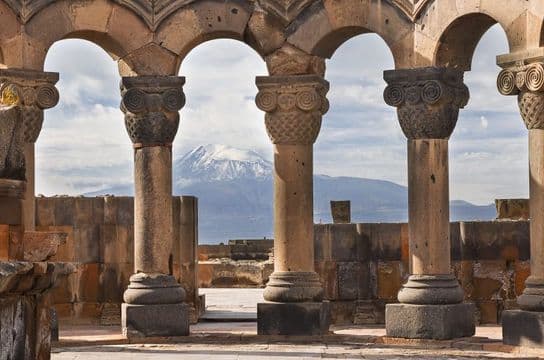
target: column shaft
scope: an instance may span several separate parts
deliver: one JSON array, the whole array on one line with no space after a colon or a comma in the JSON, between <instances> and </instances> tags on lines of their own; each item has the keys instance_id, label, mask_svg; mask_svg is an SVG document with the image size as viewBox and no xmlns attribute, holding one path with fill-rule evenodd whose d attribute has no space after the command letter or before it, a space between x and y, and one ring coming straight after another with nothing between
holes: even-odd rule
<instances>
[{"instance_id":1,"label":"column shaft","mask_svg":"<svg viewBox=\"0 0 544 360\"><path fill-rule=\"evenodd\" d=\"M135 232L134 236L135 246L135 256L134 263L135 273L143 272L149 274L157 273L166 274L172 274L172 266L173 256L172 252L173 242L172 185L172 156L170 147L157 146L153 147L146 147L135 150L135 206Z\"/></svg>"},{"instance_id":2,"label":"column shaft","mask_svg":"<svg viewBox=\"0 0 544 360\"><path fill-rule=\"evenodd\" d=\"M529 184L530 190L530 210L531 266L531 277L544 280L544 185L544 129L531 129L529 132L529 160L530 180Z\"/></svg>"},{"instance_id":3,"label":"column shaft","mask_svg":"<svg viewBox=\"0 0 544 360\"><path fill-rule=\"evenodd\" d=\"M26 168L26 184L25 197L23 203L23 222L25 231L35 231L36 200L35 202L35 144L26 142L24 148Z\"/></svg>"},{"instance_id":4,"label":"column shaft","mask_svg":"<svg viewBox=\"0 0 544 360\"><path fill-rule=\"evenodd\" d=\"M411 269L410 273L418 275L435 274L450 274L449 210L448 151L448 140L442 139L419 139L417 140L408 140L408 175L409 211L410 265Z\"/></svg>"},{"instance_id":5,"label":"column shaft","mask_svg":"<svg viewBox=\"0 0 544 360\"><path fill-rule=\"evenodd\" d=\"M282 145L276 144L274 148L274 166L275 170L274 177L274 212L275 222L274 265L275 271L282 272L288 271L307 272L314 272L313 221L313 145Z\"/></svg>"}]
</instances>

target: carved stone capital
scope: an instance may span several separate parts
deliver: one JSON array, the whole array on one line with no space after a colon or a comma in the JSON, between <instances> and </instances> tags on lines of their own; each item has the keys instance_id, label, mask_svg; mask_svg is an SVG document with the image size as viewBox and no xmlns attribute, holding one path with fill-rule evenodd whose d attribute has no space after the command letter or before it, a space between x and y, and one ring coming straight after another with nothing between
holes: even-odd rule
<instances>
[{"instance_id":1,"label":"carved stone capital","mask_svg":"<svg viewBox=\"0 0 544 360\"><path fill-rule=\"evenodd\" d=\"M169 146L173 141L177 132L180 118L179 112L185 104L185 96L183 92L185 77L169 76L138 76L136 77L123 77L121 83L121 109L125 114L125 123L127 131L135 147L156 146Z\"/></svg>"},{"instance_id":2,"label":"carved stone capital","mask_svg":"<svg viewBox=\"0 0 544 360\"><path fill-rule=\"evenodd\" d=\"M256 103L259 109L266 112L265 123L268 135L274 144L295 145L304 145L313 144L317 138L321 127L322 116L328 111L329 105L326 95L329 89L329 84L322 77L315 75L297 75L295 76L279 76L257 77L256 82L259 92L256 97Z\"/></svg>"},{"instance_id":3,"label":"carved stone capital","mask_svg":"<svg viewBox=\"0 0 544 360\"><path fill-rule=\"evenodd\" d=\"M448 139L454 129L458 118L459 109L464 107L469 101L469 90L463 82L463 71L449 68L426 67L426 68L394 70L384 72L384 78L388 85L384 92L384 100L388 105L396 107L401 128L408 139Z\"/></svg>"},{"instance_id":4,"label":"carved stone capital","mask_svg":"<svg viewBox=\"0 0 544 360\"><path fill-rule=\"evenodd\" d=\"M28 143L35 143L41 131L43 123L43 110L52 108L58 104L59 100L59 93L55 86L59 79L58 73L19 69L0 69L0 92L7 87L13 87L17 93L20 100L18 107L20 108L24 126L24 140Z\"/></svg>"},{"instance_id":5,"label":"carved stone capital","mask_svg":"<svg viewBox=\"0 0 544 360\"><path fill-rule=\"evenodd\" d=\"M534 59L519 60L514 63L507 66L500 72L497 81L497 88L502 95L517 95L519 108L527 129L544 129L544 58Z\"/></svg>"}]
</instances>

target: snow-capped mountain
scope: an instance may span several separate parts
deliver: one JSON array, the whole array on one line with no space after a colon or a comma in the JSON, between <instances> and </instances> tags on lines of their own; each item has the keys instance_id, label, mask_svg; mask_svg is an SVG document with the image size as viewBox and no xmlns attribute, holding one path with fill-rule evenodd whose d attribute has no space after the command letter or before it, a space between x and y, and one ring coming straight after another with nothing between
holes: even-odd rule
<instances>
[{"instance_id":1,"label":"snow-capped mountain","mask_svg":"<svg viewBox=\"0 0 544 360\"><path fill-rule=\"evenodd\" d=\"M213 144L209 144L204 146L199 146L186 154L174 163L174 173L175 183L185 184L189 181L228 181L238 179L263 179L271 176L272 172L272 163L254 151L238 149L223 145Z\"/></svg>"},{"instance_id":2,"label":"snow-capped mountain","mask_svg":"<svg viewBox=\"0 0 544 360\"><path fill-rule=\"evenodd\" d=\"M273 236L273 179L272 174L273 164L254 151L237 149L223 145L205 145L194 149L174 162L174 195L193 195L199 198L199 242L204 243L217 243L236 238L260 238ZM407 187L389 181L349 177L332 177L324 175L314 175L314 222L330 222L330 200L351 200L352 221L357 222L398 222L407 221ZM462 201L452 201L450 205L451 220L488 220L493 218L495 213L494 206L478 206ZM133 186L116 186L112 184L110 188L87 195L113 194L118 195L133 195Z\"/></svg>"}]
</instances>

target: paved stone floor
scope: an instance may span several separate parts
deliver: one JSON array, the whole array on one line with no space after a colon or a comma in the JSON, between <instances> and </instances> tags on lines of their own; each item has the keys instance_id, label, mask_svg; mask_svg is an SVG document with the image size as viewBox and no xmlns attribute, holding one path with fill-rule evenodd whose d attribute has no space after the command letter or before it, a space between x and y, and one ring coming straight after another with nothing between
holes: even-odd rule
<instances>
[{"instance_id":1,"label":"paved stone floor","mask_svg":"<svg viewBox=\"0 0 544 360\"><path fill-rule=\"evenodd\" d=\"M257 320L257 302L264 302L263 295L264 289L257 288L255 289L235 289L213 288L201 288L198 293L206 295L206 310L202 317L205 320L238 321Z\"/></svg>"},{"instance_id":2,"label":"paved stone floor","mask_svg":"<svg viewBox=\"0 0 544 360\"><path fill-rule=\"evenodd\" d=\"M318 358L331 359L499 359L507 358L528 359L544 358L544 351L511 347L501 344L501 328L497 326L478 327L476 337L446 341L414 340L386 338L384 326L354 326L332 327L333 334L320 337L288 337L274 336L268 337L256 335L256 322L233 323L229 322L203 322L191 327L191 336L174 338L155 338L133 341L129 341L121 335L119 327L74 326L61 329L61 341L54 345L52 360L97 359L132 359L136 360L153 359L216 359L314 359Z\"/></svg>"},{"instance_id":3,"label":"paved stone floor","mask_svg":"<svg viewBox=\"0 0 544 360\"><path fill-rule=\"evenodd\" d=\"M256 322L247 319L256 314L256 303L262 300L262 289L202 289L201 293L206 293L207 312L212 317L220 318L222 322L206 321L191 326L191 337L154 338L137 341L130 341L123 337L118 326L60 326L60 342L54 345L52 359L57 360L87 359L91 360L128 359L140 360L149 359L197 359L208 360L239 359L272 360L291 359L438 359L502 359L506 358L527 359L544 358L544 351L532 349L523 349L502 345L502 332L499 326L478 326L475 337L448 341L439 341L396 339L386 337L384 326L333 326L331 335L319 337L307 337L257 336ZM229 319L241 319L245 322L228 322Z\"/></svg>"}]
</instances>

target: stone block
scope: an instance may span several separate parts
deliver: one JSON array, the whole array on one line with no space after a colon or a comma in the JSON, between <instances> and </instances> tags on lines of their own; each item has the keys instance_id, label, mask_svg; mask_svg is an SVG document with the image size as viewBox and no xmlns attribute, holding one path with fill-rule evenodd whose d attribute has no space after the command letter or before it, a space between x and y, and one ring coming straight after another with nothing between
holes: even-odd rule
<instances>
[{"instance_id":1,"label":"stone block","mask_svg":"<svg viewBox=\"0 0 544 360\"><path fill-rule=\"evenodd\" d=\"M401 237L402 233L401 228L402 224L390 223L379 223L370 225L364 224L363 229L370 227L370 232L369 236L370 242L370 248L373 259L382 260L401 260L402 256L401 251ZM364 231L368 233L368 230Z\"/></svg>"},{"instance_id":2,"label":"stone block","mask_svg":"<svg viewBox=\"0 0 544 360\"><path fill-rule=\"evenodd\" d=\"M36 231L52 232L56 232L66 234L66 241L62 242L59 246L55 255L51 259L51 261L66 262L75 262L76 258L75 243L73 233L73 226L70 225L66 226L37 226Z\"/></svg>"},{"instance_id":3,"label":"stone block","mask_svg":"<svg viewBox=\"0 0 544 360\"><path fill-rule=\"evenodd\" d=\"M121 321L123 332L128 338L132 338L158 336L185 336L189 335L189 307L185 304L168 304L146 305L136 305L123 303L121 310Z\"/></svg>"},{"instance_id":4,"label":"stone block","mask_svg":"<svg viewBox=\"0 0 544 360\"><path fill-rule=\"evenodd\" d=\"M489 300L497 297L505 299L506 295L504 287L505 279L509 277L507 273L506 264L502 259L497 261L483 261L475 262L473 266L473 289L472 298L476 300Z\"/></svg>"},{"instance_id":5,"label":"stone block","mask_svg":"<svg viewBox=\"0 0 544 360\"><path fill-rule=\"evenodd\" d=\"M0 225L0 260L3 261L7 261L9 258L9 244L10 236L9 225Z\"/></svg>"},{"instance_id":6,"label":"stone block","mask_svg":"<svg viewBox=\"0 0 544 360\"><path fill-rule=\"evenodd\" d=\"M474 317L475 309L474 304L470 303L462 303L460 304L438 305L387 304L385 313L386 321L386 330L387 336L405 338L445 340L463 337L469 337L474 335L475 331Z\"/></svg>"},{"instance_id":7,"label":"stone block","mask_svg":"<svg viewBox=\"0 0 544 360\"><path fill-rule=\"evenodd\" d=\"M81 225L87 225L95 223L94 218L94 207L93 198L78 197L74 199L74 212L73 217L74 221L74 225L78 226Z\"/></svg>"},{"instance_id":8,"label":"stone block","mask_svg":"<svg viewBox=\"0 0 544 360\"><path fill-rule=\"evenodd\" d=\"M378 298L384 300L391 300L396 301L398 293L403 283L403 265L401 261L391 261L387 262L378 262L377 269L377 290Z\"/></svg>"},{"instance_id":9,"label":"stone block","mask_svg":"<svg viewBox=\"0 0 544 360\"><path fill-rule=\"evenodd\" d=\"M19 225L22 223L23 215L23 201L19 199L10 197L0 197L0 224Z\"/></svg>"},{"instance_id":10,"label":"stone block","mask_svg":"<svg viewBox=\"0 0 544 360\"><path fill-rule=\"evenodd\" d=\"M327 300L336 300L338 297L337 269L337 263L333 261L316 261L315 264L315 270L320 277L323 286L324 292L324 298Z\"/></svg>"},{"instance_id":11,"label":"stone block","mask_svg":"<svg viewBox=\"0 0 544 360\"><path fill-rule=\"evenodd\" d=\"M521 346L540 348L544 348L544 312L535 312L519 310L506 310L502 314L503 343L508 345Z\"/></svg>"},{"instance_id":12,"label":"stone block","mask_svg":"<svg viewBox=\"0 0 544 360\"><path fill-rule=\"evenodd\" d=\"M99 225L81 225L81 226L74 228L73 236L75 241L76 261L83 263L94 263L102 261L101 257L100 238L101 233Z\"/></svg>"},{"instance_id":13,"label":"stone block","mask_svg":"<svg viewBox=\"0 0 544 360\"><path fill-rule=\"evenodd\" d=\"M51 226L55 225L55 204L54 199L45 197L37 197L36 200L36 226Z\"/></svg>"},{"instance_id":14,"label":"stone block","mask_svg":"<svg viewBox=\"0 0 544 360\"><path fill-rule=\"evenodd\" d=\"M476 304L477 309L479 312L479 320L480 324L497 324L499 319L499 304L497 300L483 300L481 301L477 301Z\"/></svg>"},{"instance_id":15,"label":"stone block","mask_svg":"<svg viewBox=\"0 0 544 360\"><path fill-rule=\"evenodd\" d=\"M410 260L409 245L409 228L408 224L404 223L402 224L401 225L401 259L405 268L408 269L409 267Z\"/></svg>"},{"instance_id":16,"label":"stone block","mask_svg":"<svg viewBox=\"0 0 544 360\"><path fill-rule=\"evenodd\" d=\"M339 325L354 324L354 317L356 305L356 301L330 301L331 324Z\"/></svg>"},{"instance_id":17,"label":"stone block","mask_svg":"<svg viewBox=\"0 0 544 360\"><path fill-rule=\"evenodd\" d=\"M366 299L370 297L372 292L371 285L371 276L368 263L350 262L339 262L337 270L338 278L337 282L338 292L338 299L343 300L349 300Z\"/></svg>"},{"instance_id":18,"label":"stone block","mask_svg":"<svg viewBox=\"0 0 544 360\"><path fill-rule=\"evenodd\" d=\"M451 222L450 225L450 245L451 243L450 252L450 256L452 260L462 260L461 232L460 234L460 222Z\"/></svg>"},{"instance_id":19,"label":"stone block","mask_svg":"<svg viewBox=\"0 0 544 360\"><path fill-rule=\"evenodd\" d=\"M54 201L55 210L55 221L54 225L74 225L75 203L75 198L71 197L57 197L51 200Z\"/></svg>"},{"instance_id":20,"label":"stone block","mask_svg":"<svg viewBox=\"0 0 544 360\"><path fill-rule=\"evenodd\" d=\"M329 333L330 319L330 304L327 300L322 302L292 303L257 303L257 317L258 335L325 335Z\"/></svg>"},{"instance_id":21,"label":"stone block","mask_svg":"<svg viewBox=\"0 0 544 360\"><path fill-rule=\"evenodd\" d=\"M529 220L529 199L495 199L495 205L497 213L497 220Z\"/></svg>"},{"instance_id":22,"label":"stone block","mask_svg":"<svg viewBox=\"0 0 544 360\"><path fill-rule=\"evenodd\" d=\"M331 211L333 223L338 224L347 224L351 223L351 203L348 199L348 201L330 201Z\"/></svg>"},{"instance_id":23,"label":"stone block","mask_svg":"<svg viewBox=\"0 0 544 360\"><path fill-rule=\"evenodd\" d=\"M358 232L356 224L336 224L334 225L329 225L330 231L330 243L332 259L336 261L357 261L359 258L358 248L359 249L361 240Z\"/></svg>"},{"instance_id":24,"label":"stone block","mask_svg":"<svg viewBox=\"0 0 544 360\"><path fill-rule=\"evenodd\" d=\"M123 293L128 286L130 277L134 271L133 264L125 263L118 263L114 264L100 264L99 285L97 298L99 302L105 302L122 303L123 299Z\"/></svg>"},{"instance_id":25,"label":"stone block","mask_svg":"<svg viewBox=\"0 0 544 360\"><path fill-rule=\"evenodd\" d=\"M331 245L331 224L315 224L314 227L314 257L316 261L321 261L332 260Z\"/></svg>"},{"instance_id":26,"label":"stone block","mask_svg":"<svg viewBox=\"0 0 544 360\"><path fill-rule=\"evenodd\" d=\"M490 260L503 259L507 261L524 260L528 260L530 255L529 226L528 221L502 221L482 222L460 222L461 249L461 256L463 260Z\"/></svg>"},{"instance_id":27,"label":"stone block","mask_svg":"<svg viewBox=\"0 0 544 360\"><path fill-rule=\"evenodd\" d=\"M107 196L103 198L104 223L106 225L116 225L117 223L117 210L118 198L111 196Z\"/></svg>"},{"instance_id":28,"label":"stone block","mask_svg":"<svg viewBox=\"0 0 544 360\"><path fill-rule=\"evenodd\" d=\"M81 264L77 266L78 281L77 285L77 295L76 299L80 302L98 302L98 297L100 285L100 279L99 281L100 271L100 264L96 263L89 263L85 264Z\"/></svg>"},{"instance_id":29,"label":"stone block","mask_svg":"<svg viewBox=\"0 0 544 360\"><path fill-rule=\"evenodd\" d=\"M231 254L231 247L227 245L198 245L198 259L204 261L217 258L230 258Z\"/></svg>"},{"instance_id":30,"label":"stone block","mask_svg":"<svg viewBox=\"0 0 544 360\"><path fill-rule=\"evenodd\" d=\"M462 260L464 261L456 261L452 263L452 270L455 276L458 280L460 284L463 289L465 300L469 300L473 298L474 287L473 278L473 261Z\"/></svg>"},{"instance_id":31,"label":"stone block","mask_svg":"<svg viewBox=\"0 0 544 360\"><path fill-rule=\"evenodd\" d=\"M116 225L124 225L129 226L134 225L134 201L132 197L117 197L117 214Z\"/></svg>"}]
</instances>

